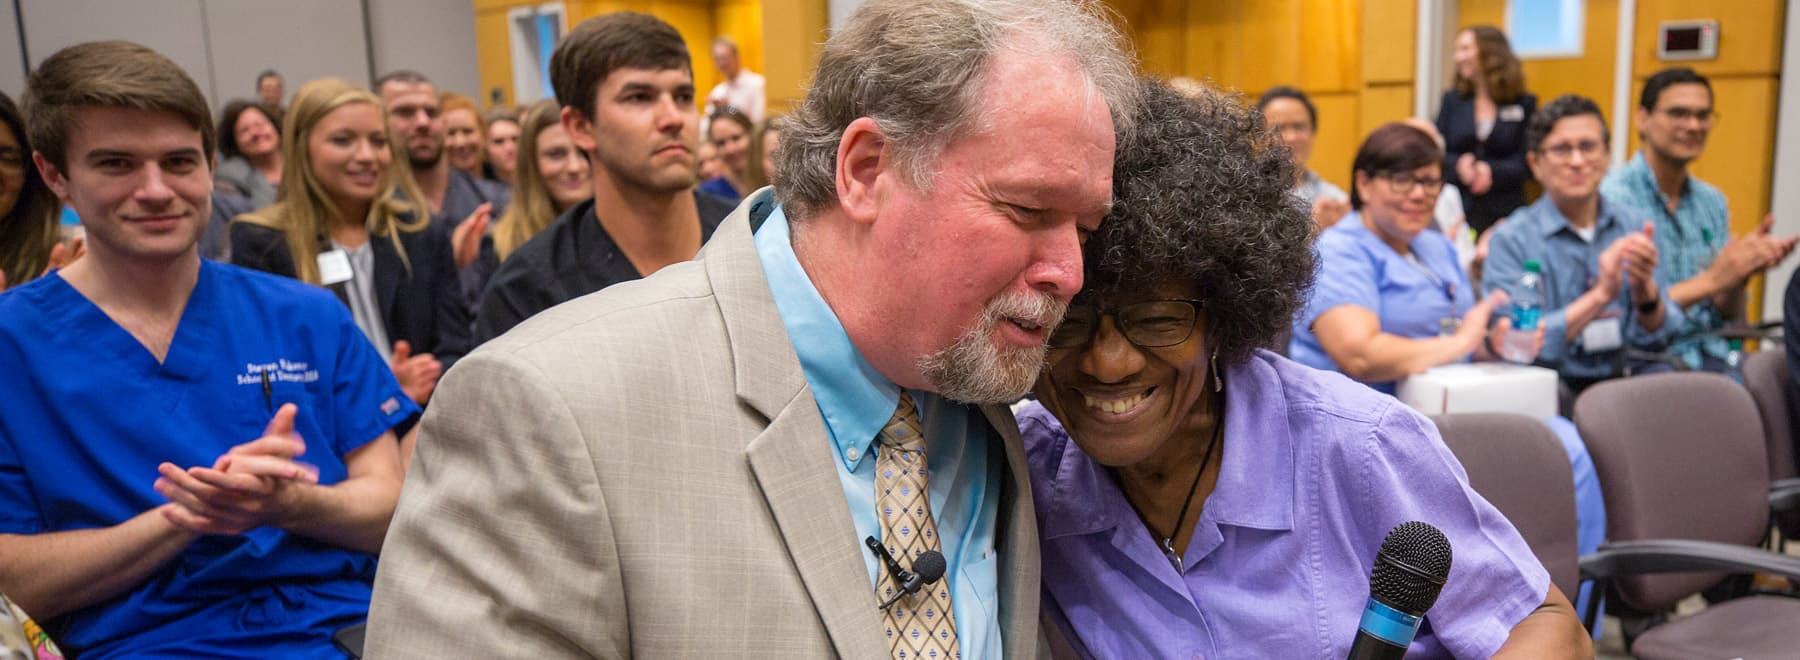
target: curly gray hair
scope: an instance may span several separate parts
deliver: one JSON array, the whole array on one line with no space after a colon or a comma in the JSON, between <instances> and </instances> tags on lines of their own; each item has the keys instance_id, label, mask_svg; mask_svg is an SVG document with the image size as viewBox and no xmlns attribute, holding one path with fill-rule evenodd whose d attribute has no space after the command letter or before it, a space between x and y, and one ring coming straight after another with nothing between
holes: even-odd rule
<instances>
[{"instance_id":1,"label":"curly gray hair","mask_svg":"<svg viewBox=\"0 0 1800 660\"><path fill-rule=\"evenodd\" d=\"M1207 87L1185 96L1163 83L1148 79L1141 81L1141 100L1132 139L1118 150L1114 171L1114 206L1097 233L1084 245L1085 283L1077 304L1171 281L1194 281L1204 302L1207 332L1221 360L1233 365L1248 358L1256 348L1265 347L1290 326L1314 279L1310 213L1290 190L1294 165L1277 135L1267 131L1260 114L1232 96Z\"/></svg>"},{"instance_id":2,"label":"curly gray hair","mask_svg":"<svg viewBox=\"0 0 1800 660\"><path fill-rule=\"evenodd\" d=\"M926 190L941 149L955 138L988 124L979 109L991 81L983 79L996 55L1008 51L1036 57L1072 59L1107 105L1118 135L1128 135L1135 104L1135 63L1122 47L1121 36L1096 0L869 0L823 46L817 71L804 101L790 117L777 160L776 193L791 220L801 221L836 207L836 159L841 135L859 117L872 117L895 149L897 165L916 189Z\"/></svg>"}]
</instances>

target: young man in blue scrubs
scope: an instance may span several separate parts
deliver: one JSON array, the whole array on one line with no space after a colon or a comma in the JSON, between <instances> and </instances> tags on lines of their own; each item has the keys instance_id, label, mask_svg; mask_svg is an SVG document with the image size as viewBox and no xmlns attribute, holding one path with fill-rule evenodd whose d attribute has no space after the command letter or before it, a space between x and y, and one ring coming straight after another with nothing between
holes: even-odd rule
<instances>
[{"instance_id":1,"label":"young man in blue scrubs","mask_svg":"<svg viewBox=\"0 0 1800 660\"><path fill-rule=\"evenodd\" d=\"M209 217L213 126L201 91L172 61L137 44L115 41L75 45L52 56L31 74L25 99L35 161L51 190L79 213L87 232L87 257L0 297L0 587L38 621L65 650L85 657L343 657L329 643L333 632L365 618L377 554L399 492L403 469L393 427L417 412L384 364L331 293L298 282L201 260L195 248Z\"/></svg>"}]
</instances>

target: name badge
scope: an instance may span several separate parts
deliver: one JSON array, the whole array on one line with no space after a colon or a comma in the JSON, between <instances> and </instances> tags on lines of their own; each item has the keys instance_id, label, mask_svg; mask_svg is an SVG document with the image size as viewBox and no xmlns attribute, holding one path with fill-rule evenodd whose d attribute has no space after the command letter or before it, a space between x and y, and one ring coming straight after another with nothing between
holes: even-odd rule
<instances>
[{"instance_id":1,"label":"name badge","mask_svg":"<svg viewBox=\"0 0 1800 660\"><path fill-rule=\"evenodd\" d=\"M1525 115L1522 106L1514 104L1500 107L1497 111L1497 117L1499 121L1515 122L1525 120Z\"/></svg>"},{"instance_id":2,"label":"name badge","mask_svg":"<svg viewBox=\"0 0 1800 660\"><path fill-rule=\"evenodd\" d=\"M1589 352L1609 351L1620 348L1623 344L1622 326L1619 317L1611 317L1593 320L1585 326L1582 332L1582 343L1585 350Z\"/></svg>"},{"instance_id":3,"label":"name badge","mask_svg":"<svg viewBox=\"0 0 1800 660\"><path fill-rule=\"evenodd\" d=\"M327 286L351 280L354 274L347 255L342 249L334 249L317 255L317 263L322 284Z\"/></svg>"}]
</instances>

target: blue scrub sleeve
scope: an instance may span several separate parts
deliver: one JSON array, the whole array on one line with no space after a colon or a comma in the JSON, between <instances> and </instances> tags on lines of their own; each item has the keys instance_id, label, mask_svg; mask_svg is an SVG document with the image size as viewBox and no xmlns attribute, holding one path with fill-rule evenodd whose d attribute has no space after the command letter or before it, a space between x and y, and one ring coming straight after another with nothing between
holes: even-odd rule
<instances>
[{"instance_id":1,"label":"blue scrub sleeve","mask_svg":"<svg viewBox=\"0 0 1800 660\"><path fill-rule=\"evenodd\" d=\"M0 504L0 533L11 534L35 534L44 532L44 526L37 501L30 485L30 480L16 451L13 439L0 428Z\"/></svg>"},{"instance_id":2,"label":"blue scrub sleeve","mask_svg":"<svg viewBox=\"0 0 1800 660\"><path fill-rule=\"evenodd\" d=\"M338 352L333 389L336 425L334 432L334 448L341 456L345 456L418 414L420 409L401 389L392 371L341 305L334 305L338 313Z\"/></svg>"},{"instance_id":3,"label":"blue scrub sleeve","mask_svg":"<svg viewBox=\"0 0 1800 660\"><path fill-rule=\"evenodd\" d=\"M1464 469L1442 441L1431 421L1394 400L1378 421L1367 441L1357 448L1362 456L1353 458L1364 505L1355 507L1360 527L1367 535L1364 547L1377 548L1389 530L1401 522L1422 520L1440 529L1454 546L1451 572L1439 598L1426 617L1437 639L1455 657L1490 657L1504 644L1512 629L1546 599L1550 582L1548 574L1508 519L1470 487Z\"/></svg>"},{"instance_id":4,"label":"blue scrub sleeve","mask_svg":"<svg viewBox=\"0 0 1800 660\"><path fill-rule=\"evenodd\" d=\"M1302 327L1310 328L1319 316L1332 309L1344 305L1353 305L1367 309L1379 316L1381 309L1375 266L1351 236L1329 231L1318 240L1319 271L1315 286L1308 300L1302 319Z\"/></svg>"}]
</instances>

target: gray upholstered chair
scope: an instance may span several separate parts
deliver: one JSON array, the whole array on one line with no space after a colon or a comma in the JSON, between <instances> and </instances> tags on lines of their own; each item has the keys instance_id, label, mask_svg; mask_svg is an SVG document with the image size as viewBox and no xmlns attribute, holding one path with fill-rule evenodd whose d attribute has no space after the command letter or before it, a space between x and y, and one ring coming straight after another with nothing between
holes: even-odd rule
<instances>
[{"instance_id":1,"label":"gray upholstered chair","mask_svg":"<svg viewBox=\"0 0 1800 660\"><path fill-rule=\"evenodd\" d=\"M1742 364L1743 381L1756 403L1764 429L1769 462L1769 475L1778 492L1800 491L1800 481L1795 481L1800 469L1796 462L1797 447L1792 387L1785 349L1777 349L1750 354ZM1774 523L1784 539L1800 540L1800 510L1778 511L1774 516Z\"/></svg>"},{"instance_id":2,"label":"gray upholstered chair","mask_svg":"<svg viewBox=\"0 0 1800 660\"><path fill-rule=\"evenodd\" d=\"M1538 420L1524 415L1497 413L1466 413L1432 417L1444 441L1464 467L1472 487L1509 519L1550 575L1553 583L1573 601L1579 589L1577 518L1573 478L1568 457L1554 432Z\"/></svg>"},{"instance_id":3,"label":"gray upholstered chair","mask_svg":"<svg viewBox=\"0 0 1800 660\"><path fill-rule=\"evenodd\" d=\"M1718 374L1688 372L1651 375L1605 382L1584 391L1575 404L1575 420L1596 467L1607 504L1609 544L1581 560L1582 577L1610 585L1608 600L1629 613L1667 613L1682 599L1713 586L1730 573L1763 572L1800 579L1800 559L1758 549L1768 532L1771 497L1765 437L1757 408L1746 389ZM1647 629L1631 641L1631 653L1638 658L1755 657L1792 657L1800 643L1800 599L1755 595L1714 604L1700 611Z\"/></svg>"}]
</instances>

